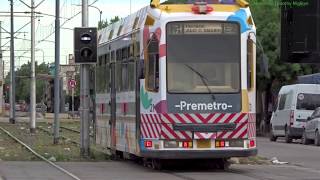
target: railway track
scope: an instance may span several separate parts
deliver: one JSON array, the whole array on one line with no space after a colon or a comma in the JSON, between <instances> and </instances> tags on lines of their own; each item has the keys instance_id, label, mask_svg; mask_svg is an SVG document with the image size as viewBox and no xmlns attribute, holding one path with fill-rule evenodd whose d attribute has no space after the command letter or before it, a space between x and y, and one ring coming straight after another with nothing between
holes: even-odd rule
<instances>
[{"instance_id":1,"label":"railway track","mask_svg":"<svg viewBox=\"0 0 320 180\"><path fill-rule=\"evenodd\" d=\"M23 147L35 156L41 160L45 162L54 168L60 171L71 178L76 180L80 180L80 178L75 175L57 164L49 160L36 151L28 145L19 139L4 128L0 126L0 130L6 134L9 137Z\"/></svg>"},{"instance_id":2,"label":"railway track","mask_svg":"<svg viewBox=\"0 0 320 180\"><path fill-rule=\"evenodd\" d=\"M77 133L77 135L76 136L72 135L72 137L70 136L62 135L64 134L62 130L62 132L59 136L64 140L72 143L78 146L80 146L80 132L76 131L78 130L73 130L72 128L72 130L69 128L61 128L60 126L61 129L66 130L73 133ZM110 155L109 153L104 151L104 150L99 149L92 146L90 148L95 151L98 152L102 153L108 156ZM53 134L53 133L46 129L44 128L38 127L36 128L50 135L51 137ZM74 139L77 138L76 140ZM93 137L92 135L91 137Z\"/></svg>"},{"instance_id":3,"label":"railway track","mask_svg":"<svg viewBox=\"0 0 320 180\"><path fill-rule=\"evenodd\" d=\"M64 126L60 126L60 130L61 129L72 132L80 134L80 131L75 129L66 127ZM54 125L51 123L47 123L52 126ZM94 137L91 133L90 136L90 137Z\"/></svg>"}]
</instances>

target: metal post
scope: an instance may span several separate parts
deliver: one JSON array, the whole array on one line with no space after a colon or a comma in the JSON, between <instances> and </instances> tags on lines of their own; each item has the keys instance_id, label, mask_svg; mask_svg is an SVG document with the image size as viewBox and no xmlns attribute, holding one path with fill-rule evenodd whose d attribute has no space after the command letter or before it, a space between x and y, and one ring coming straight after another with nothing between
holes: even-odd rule
<instances>
[{"instance_id":1,"label":"metal post","mask_svg":"<svg viewBox=\"0 0 320 180\"><path fill-rule=\"evenodd\" d=\"M4 69L3 62L2 56L3 57L1 44L1 40L2 36L1 37L2 32L1 25L2 22L0 20L0 68L1 66L0 71L1 74L0 75L2 83L0 86L0 113L2 113L4 109L3 107L4 103L3 92L4 78L3 73Z\"/></svg>"},{"instance_id":2,"label":"metal post","mask_svg":"<svg viewBox=\"0 0 320 180\"><path fill-rule=\"evenodd\" d=\"M90 148L89 129L89 97L90 99L89 92L89 73L90 65L85 64L81 64L80 69L80 98L81 112L80 116L81 120L80 129L80 152L82 157L88 157L90 152ZM82 0L82 27L88 27L88 0Z\"/></svg>"},{"instance_id":3,"label":"metal post","mask_svg":"<svg viewBox=\"0 0 320 180\"><path fill-rule=\"evenodd\" d=\"M30 110L29 108L30 114L30 133L35 133L36 121L36 87L35 68L35 22L34 11L35 9L34 0L31 0L31 77L30 96Z\"/></svg>"},{"instance_id":4,"label":"metal post","mask_svg":"<svg viewBox=\"0 0 320 180\"><path fill-rule=\"evenodd\" d=\"M56 0L56 10L55 29L55 71L54 90L54 144L58 144L59 140L59 128L60 124L59 120L60 106L60 81L59 77L60 63L60 22L59 18L60 14L60 0Z\"/></svg>"},{"instance_id":5,"label":"metal post","mask_svg":"<svg viewBox=\"0 0 320 180\"><path fill-rule=\"evenodd\" d=\"M72 118L74 118L74 88L72 88ZM72 79L75 79L74 72L72 75Z\"/></svg>"},{"instance_id":6,"label":"metal post","mask_svg":"<svg viewBox=\"0 0 320 180\"><path fill-rule=\"evenodd\" d=\"M14 53L14 27L13 10L13 0L11 0L10 4L11 6L11 35L10 52L10 113L9 122L13 124L15 123L15 70Z\"/></svg>"}]
</instances>

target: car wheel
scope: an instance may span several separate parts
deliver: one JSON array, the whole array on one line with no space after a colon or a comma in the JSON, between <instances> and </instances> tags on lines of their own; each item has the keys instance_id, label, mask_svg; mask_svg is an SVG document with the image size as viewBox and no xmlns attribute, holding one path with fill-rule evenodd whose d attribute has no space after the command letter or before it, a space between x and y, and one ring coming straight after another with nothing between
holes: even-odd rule
<instances>
[{"instance_id":1,"label":"car wheel","mask_svg":"<svg viewBox=\"0 0 320 180\"><path fill-rule=\"evenodd\" d=\"M318 130L315 132L315 138L314 142L316 146L320 146L320 134Z\"/></svg>"},{"instance_id":2,"label":"car wheel","mask_svg":"<svg viewBox=\"0 0 320 180\"><path fill-rule=\"evenodd\" d=\"M292 138L290 137L288 128L286 126L285 129L285 142L287 143L291 143L292 142Z\"/></svg>"},{"instance_id":3,"label":"car wheel","mask_svg":"<svg viewBox=\"0 0 320 180\"><path fill-rule=\"evenodd\" d=\"M309 144L310 140L308 139L307 138L306 134L305 129L303 129L302 138L301 137L302 144L306 145Z\"/></svg>"},{"instance_id":4,"label":"car wheel","mask_svg":"<svg viewBox=\"0 0 320 180\"><path fill-rule=\"evenodd\" d=\"M274 135L273 130L271 125L270 136L270 141L276 141L277 140L277 136Z\"/></svg>"}]
</instances>

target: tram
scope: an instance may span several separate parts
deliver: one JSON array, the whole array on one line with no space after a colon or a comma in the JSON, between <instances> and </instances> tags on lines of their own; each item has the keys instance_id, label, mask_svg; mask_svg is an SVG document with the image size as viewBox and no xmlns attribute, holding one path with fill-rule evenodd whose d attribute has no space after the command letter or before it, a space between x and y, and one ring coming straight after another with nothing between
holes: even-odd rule
<instances>
[{"instance_id":1,"label":"tram","mask_svg":"<svg viewBox=\"0 0 320 180\"><path fill-rule=\"evenodd\" d=\"M98 60L96 67L96 142L109 149L115 155L126 157L134 156L152 160L171 159L224 159L232 157L245 157L257 154L256 141L256 108L256 28L247 2L243 0L226 0L200 1L184 4L168 4L153 0L150 5L99 31L98 36Z\"/></svg>"}]
</instances>

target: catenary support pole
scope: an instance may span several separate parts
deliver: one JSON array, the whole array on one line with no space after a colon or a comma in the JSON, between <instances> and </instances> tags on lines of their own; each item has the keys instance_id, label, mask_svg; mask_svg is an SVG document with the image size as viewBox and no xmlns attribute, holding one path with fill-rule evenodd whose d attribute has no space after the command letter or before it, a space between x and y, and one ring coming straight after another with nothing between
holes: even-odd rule
<instances>
[{"instance_id":1,"label":"catenary support pole","mask_svg":"<svg viewBox=\"0 0 320 180\"><path fill-rule=\"evenodd\" d=\"M35 7L34 0L31 0L31 76L30 95L30 107L29 111L30 113L30 133L35 133L36 123L36 87L35 68L35 15L35 11L34 13Z\"/></svg>"},{"instance_id":2,"label":"catenary support pole","mask_svg":"<svg viewBox=\"0 0 320 180\"><path fill-rule=\"evenodd\" d=\"M14 58L15 60L14 53L14 24L13 5L13 0L11 0L10 4L11 6L11 31L10 36L11 34L10 49L10 87L9 92L10 100L10 113L9 122L13 124L15 123L15 65Z\"/></svg>"},{"instance_id":3,"label":"catenary support pole","mask_svg":"<svg viewBox=\"0 0 320 180\"><path fill-rule=\"evenodd\" d=\"M60 86L59 72L60 70L60 22L59 18L60 14L60 0L56 0L56 10L55 29L55 71L54 90L54 144L58 144L59 140L59 129L60 125L59 123L60 103L60 90L59 92Z\"/></svg>"},{"instance_id":4,"label":"catenary support pole","mask_svg":"<svg viewBox=\"0 0 320 180\"><path fill-rule=\"evenodd\" d=\"M80 67L80 98L81 112L80 116L81 120L80 129L80 152L82 157L89 157L90 150L89 123L89 118L90 120L89 113L89 102L90 104L89 97L90 99L89 92L89 73L90 65L86 64L81 64ZM88 0L82 0L82 27L88 27Z\"/></svg>"},{"instance_id":5,"label":"catenary support pole","mask_svg":"<svg viewBox=\"0 0 320 180\"><path fill-rule=\"evenodd\" d=\"M4 109L4 100L3 91L4 81L3 70L4 72L3 59L2 59L3 57L1 44L2 32L2 23L0 20L0 68L1 66L0 71L1 74L0 75L2 83L0 86L0 113L2 113Z\"/></svg>"}]
</instances>

